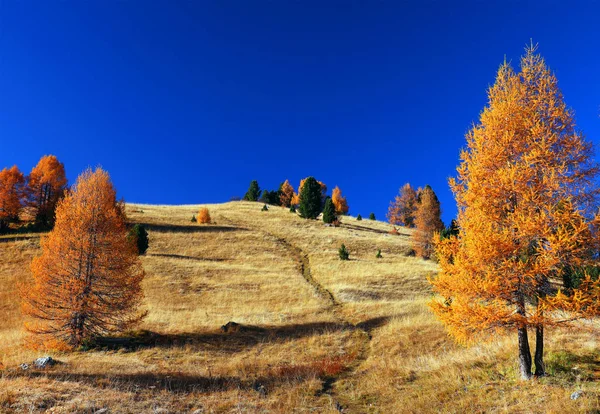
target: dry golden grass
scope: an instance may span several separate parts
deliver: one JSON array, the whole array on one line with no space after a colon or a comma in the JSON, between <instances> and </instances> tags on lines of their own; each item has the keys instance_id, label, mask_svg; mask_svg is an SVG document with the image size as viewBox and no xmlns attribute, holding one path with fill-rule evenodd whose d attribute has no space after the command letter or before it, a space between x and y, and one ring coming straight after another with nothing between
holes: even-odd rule
<instances>
[{"instance_id":1,"label":"dry golden grass","mask_svg":"<svg viewBox=\"0 0 600 414\"><path fill-rule=\"evenodd\" d=\"M202 225L189 221L201 206L168 206L128 205L128 215L133 221L147 224L151 246L142 260L147 273L144 284L145 306L149 313L139 330L125 335L126 341L91 350L52 355L63 363L44 371L21 371L17 366L40 355L24 349L15 283L29 277L28 263L39 250L38 235L0 238L0 361L4 366L0 379L0 412L86 413L109 407L110 412L273 412L376 412L590 412L600 409L597 376L599 354L594 332L561 330L548 332L547 359L551 376L528 384L517 381L514 339L498 337L488 344L464 348L453 343L425 306L431 294L425 276L438 270L435 263L408 256L410 231L401 229L399 235L389 235L389 224L344 217L342 228L325 227L322 222L304 220L282 208L273 207L263 213L261 203L237 202L209 206L213 223ZM250 328L244 332L223 333L219 327L231 320ZM350 252L350 261L340 261L336 251L343 242ZM569 394L578 389L585 391L582 397L572 401ZM374 258L379 248L384 258Z\"/></svg>"}]
</instances>

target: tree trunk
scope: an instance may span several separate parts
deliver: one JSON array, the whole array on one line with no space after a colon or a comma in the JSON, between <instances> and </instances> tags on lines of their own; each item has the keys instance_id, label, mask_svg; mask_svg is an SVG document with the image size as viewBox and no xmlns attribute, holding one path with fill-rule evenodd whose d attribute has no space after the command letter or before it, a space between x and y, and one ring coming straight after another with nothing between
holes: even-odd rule
<instances>
[{"instance_id":1,"label":"tree trunk","mask_svg":"<svg viewBox=\"0 0 600 414\"><path fill-rule=\"evenodd\" d=\"M535 366L535 376L545 376L545 365L543 361L544 343L543 345L544 337L544 329L543 325L536 325L536 344L534 360Z\"/></svg>"},{"instance_id":2,"label":"tree trunk","mask_svg":"<svg viewBox=\"0 0 600 414\"><path fill-rule=\"evenodd\" d=\"M531 372L532 364L530 348L529 346L527 328L525 327L518 327L518 337L519 359L519 364L521 376L522 380L530 380L532 376Z\"/></svg>"}]
</instances>

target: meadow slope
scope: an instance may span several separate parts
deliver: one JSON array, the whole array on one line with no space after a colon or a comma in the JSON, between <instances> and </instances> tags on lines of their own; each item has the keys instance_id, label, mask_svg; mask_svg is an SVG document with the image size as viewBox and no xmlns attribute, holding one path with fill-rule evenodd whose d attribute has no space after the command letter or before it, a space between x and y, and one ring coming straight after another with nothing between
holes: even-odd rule
<instances>
[{"instance_id":1,"label":"meadow slope","mask_svg":"<svg viewBox=\"0 0 600 414\"><path fill-rule=\"evenodd\" d=\"M385 223L344 217L342 227L331 228L316 220L304 220L284 208L272 207L264 213L259 203L233 202L208 206L214 222L205 226L189 222L200 206L158 206L129 204L126 209L131 222L145 223L150 235L150 248L142 260L147 275L143 285L148 315L138 330L105 340L93 348L66 354L50 354L62 363L46 370L21 370L18 366L43 354L24 349L16 284L29 277L29 262L39 251L39 234L0 237L0 412L93 413L106 407L111 413L168 413L193 412L274 413L519 412L592 412L600 410L598 375L600 358L595 330L549 330L546 355L550 377L528 383L517 381L514 335L496 338L483 345L464 347L456 345L427 309L431 294L426 277L438 270L435 263L410 256L410 230L401 229L398 235L387 234L392 227ZM349 248L351 261L340 261L336 251L343 242ZM242 324L237 332L222 332L220 327L230 321ZM578 389L584 394L574 401L568 397ZM381 249L383 258L375 258L377 249Z\"/></svg>"}]
</instances>

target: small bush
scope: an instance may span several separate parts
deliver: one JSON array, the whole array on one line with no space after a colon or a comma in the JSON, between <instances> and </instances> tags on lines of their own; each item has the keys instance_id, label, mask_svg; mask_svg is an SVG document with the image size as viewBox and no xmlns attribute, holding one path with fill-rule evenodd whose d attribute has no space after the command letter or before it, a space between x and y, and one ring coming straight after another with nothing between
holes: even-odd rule
<instances>
[{"instance_id":1,"label":"small bush","mask_svg":"<svg viewBox=\"0 0 600 414\"><path fill-rule=\"evenodd\" d=\"M342 260L349 260L349 253L344 244L342 244L338 252L339 254L339 258Z\"/></svg>"},{"instance_id":2,"label":"small bush","mask_svg":"<svg viewBox=\"0 0 600 414\"><path fill-rule=\"evenodd\" d=\"M292 213L296 213L296 209L294 205L291 205L289 211Z\"/></svg>"},{"instance_id":3,"label":"small bush","mask_svg":"<svg viewBox=\"0 0 600 414\"><path fill-rule=\"evenodd\" d=\"M144 255L149 247L149 241L148 234L144 226L140 224L135 224L130 230L129 234L129 238L136 244L138 251L138 255Z\"/></svg>"},{"instance_id":4,"label":"small bush","mask_svg":"<svg viewBox=\"0 0 600 414\"><path fill-rule=\"evenodd\" d=\"M362 221L362 217L359 213L356 218L357 221Z\"/></svg>"},{"instance_id":5,"label":"small bush","mask_svg":"<svg viewBox=\"0 0 600 414\"><path fill-rule=\"evenodd\" d=\"M196 223L197 221L197 219L195 215L193 215L191 219L192 224L193 223Z\"/></svg>"},{"instance_id":6,"label":"small bush","mask_svg":"<svg viewBox=\"0 0 600 414\"><path fill-rule=\"evenodd\" d=\"M269 211L269 209L267 205L265 204L264 204L261 210L262 211Z\"/></svg>"},{"instance_id":7,"label":"small bush","mask_svg":"<svg viewBox=\"0 0 600 414\"><path fill-rule=\"evenodd\" d=\"M202 207L204 208L200 208L200 209L197 216L197 221L202 224L206 224L211 223L211 219L208 208Z\"/></svg>"},{"instance_id":8,"label":"small bush","mask_svg":"<svg viewBox=\"0 0 600 414\"><path fill-rule=\"evenodd\" d=\"M378 249L376 256L377 260L378 259L383 257L381 253L381 249Z\"/></svg>"},{"instance_id":9,"label":"small bush","mask_svg":"<svg viewBox=\"0 0 600 414\"><path fill-rule=\"evenodd\" d=\"M369 216L369 220L376 220L376 219L375 215L372 211Z\"/></svg>"}]
</instances>

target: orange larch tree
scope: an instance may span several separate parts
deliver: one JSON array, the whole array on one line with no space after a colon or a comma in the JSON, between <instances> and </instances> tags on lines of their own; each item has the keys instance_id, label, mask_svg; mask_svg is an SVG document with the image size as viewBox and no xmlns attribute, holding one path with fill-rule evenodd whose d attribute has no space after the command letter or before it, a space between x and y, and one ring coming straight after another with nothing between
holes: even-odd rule
<instances>
[{"instance_id":1,"label":"orange larch tree","mask_svg":"<svg viewBox=\"0 0 600 414\"><path fill-rule=\"evenodd\" d=\"M35 218L36 223L46 226L52 226L54 222L54 215L56 206L59 199L63 196L67 182L64 166L54 155L47 155L42 157L38 163L32 170L28 178L27 194L28 196L28 206L31 210L31 213Z\"/></svg>"},{"instance_id":2,"label":"orange larch tree","mask_svg":"<svg viewBox=\"0 0 600 414\"><path fill-rule=\"evenodd\" d=\"M584 268L595 261L589 250L599 252L598 228L600 220L595 216L598 166L592 159L592 147L576 129L572 112L566 107L555 77L532 45L521 60L521 70L518 74L506 63L499 68L495 83L488 91L488 102L477 123L467 135L467 149L462 152L457 178L449 180L458 204L458 235L439 241L436 247L442 271L430 281L441 299L431 302L432 309L458 341L467 342L490 337L493 332L511 330L517 333L520 374L524 380L532 377L532 361L528 338L528 328L536 331L535 375L544 375L543 351L544 327L568 322L579 318L598 314L600 310L600 283L587 275L579 285L567 291L561 287L561 275L569 268Z\"/></svg>"},{"instance_id":3,"label":"orange larch tree","mask_svg":"<svg viewBox=\"0 0 600 414\"><path fill-rule=\"evenodd\" d=\"M286 179L286 181L281 185L280 194L280 204L285 207L290 207L292 204L293 199L295 194L294 191L293 186L288 182L290 181Z\"/></svg>"},{"instance_id":4,"label":"orange larch tree","mask_svg":"<svg viewBox=\"0 0 600 414\"><path fill-rule=\"evenodd\" d=\"M436 235L444 229L444 225L441 219L441 210L440 203L435 193L428 184L419 194L420 195L414 220L415 230L412 235L411 240L413 249L416 255L427 259L430 258L434 251L433 240Z\"/></svg>"},{"instance_id":5,"label":"orange larch tree","mask_svg":"<svg viewBox=\"0 0 600 414\"><path fill-rule=\"evenodd\" d=\"M22 200L24 196L24 188L25 178L16 165L10 168L5 168L0 171L0 231L6 230L10 222L17 221L22 208Z\"/></svg>"},{"instance_id":6,"label":"orange larch tree","mask_svg":"<svg viewBox=\"0 0 600 414\"><path fill-rule=\"evenodd\" d=\"M208 208L204 207L200 208L198 213L197 215L197 219L198 223L203 224L207 224L211 223L211 217Z\"/></svg>"},{"instance_id":7,"label":"orange larch tree","mask_svg":"<svg viewBox=\"0 0 600 414\"><path fill-rule=\"evenodd\" d=\"M31 334L30 345L37 348L72 349L96 337L125 330L138 322L145 315L138 310L142 297L141 284L144 274L135 245L128 236L127 228L117 205L116 194L107 172L99 168L94 171L88 170L79 177L75 186L59 203L56 210L56 223L54 229L41 241L42 253L32 261L31 268L34 280L21 286L22 310L26 317L25 328Z\"/></svg>"},{"instance_id":8,"label":"orange larch tree","mask_svg":"<svg viewBox=\"0 0 600 414\"><path fill-rule=\"evenodd\" d=\"M387 217L390 224L397 225L402 225L406 227L414 227L415 223L414 223L417 206L417 193L409 183L406 183L400 190L394 201L391 202L388 211Z\"/></svg>"},{"instance_id":9,"label":"orange larch tree","mask_svg":"<svg viewBox=\"0 0 600 414\"><path fill-rule=\"evenodd\" d=\"M348 213L349 209L346 198L342 196L342 192L337 185L332 192L332 201L335 208L336 214L340 215L344 215Z\"/></svg>"}]
</instances>

